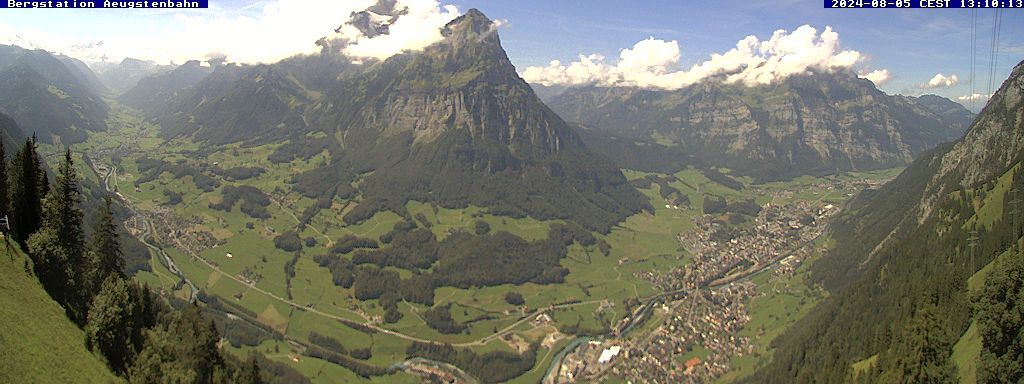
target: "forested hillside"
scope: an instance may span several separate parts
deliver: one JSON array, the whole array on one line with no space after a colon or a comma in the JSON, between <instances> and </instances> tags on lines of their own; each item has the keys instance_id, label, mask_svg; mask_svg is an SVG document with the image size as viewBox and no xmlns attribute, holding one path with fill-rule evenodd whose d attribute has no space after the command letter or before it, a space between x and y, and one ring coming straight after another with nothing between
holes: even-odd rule
<instances>
[{"instance_id":1,"label":"forested hillside","mask_svg":"<svg viewBox=\"0 0 1024 384\"><path fill-rule=\"evenodd\" d=\"M949 382L968 379L952 357L954 346L974 320L983 339L978 382L1017 382L1021 381L1020 268L1021 203L1024 199L1024 103L1024 64L1018 65L961 140L923 155L895 180L877 191L866 191L849 205L846 213L832 228L836 249L814 265L811 284L822 284L834 294L778 340L773 361L748 382L842 382L856 379L865 382ZM967 290L968 278L1003 254L979 297ZM974 361L970 356L959 360Z\"/></svg>"},{"instance_id":2,"label":"forested hillside","mask_svg":"<svg viewBox=\"0 0 1024 384\"><path fill-rule=\"evenodd\" d=\"M106 195L94 220L86 224L83 209L84 198L71 151L66 151L51 184L33 139L28 139L11 158L11 162L0 161L0 215L9 218L10 230L4 230L6 260L2 262L5 322L5 362L4 376L11 375L6 382L97 382L116 381L110 372L133 382L158 382L166 380L201 383L258 383L282 374L295 374L253 354L246 363L222 352L219 345L221 332L213 321L204 317L198 306L162 297L127 277L120 227L114 220L112 196ZM261 366L271 366L270 373L261 373ZM109 371L100 367L101 361L106 363ZM0 149L0 160L6 158ZM86 226L92 229L87 237Z\"/></svg>"},{"instance_id":3,"label":"forested hillside","mask_svg":"<svg viewBox=\"0 0 1024 384\"><path fill-rule=\"evenodd\" d=\"M69 66L48 52L39 50L28 50L13 46L0 45L0 111L16 119L27 137L35 133L40 141L48 143L57 140L69 144L84 141L88 131L101 131L106 129L106 119L109 108L95 92L95 84L90 85L87 79L95 77L87 67Z\"/></svg>"}]
</instances>

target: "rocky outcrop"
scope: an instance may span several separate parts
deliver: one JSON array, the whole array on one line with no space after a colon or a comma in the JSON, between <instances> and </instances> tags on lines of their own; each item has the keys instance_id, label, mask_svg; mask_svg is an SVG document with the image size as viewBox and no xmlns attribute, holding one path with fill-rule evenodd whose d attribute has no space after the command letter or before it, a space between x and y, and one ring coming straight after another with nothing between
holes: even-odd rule
<instances>
[{"instance_id":1,"label":"rocky outcrop","mask_svg":"<svg viewBox=\"0 0 1024 384\"><path fill-rule=\"evenodd\" d=\"M311 125L340 140L332 149L333 166L358 173L369 173L358 187L367 200L345 218L355 222L369 217L375 210L386 209L402 212L407 200L430 201L446 207L487 206L493 213L574 220L591 229L606 231L617 222L647 206L646 199L630 186L619 170L606 159L587 150L577 133L537 98L528 84L519 77L504 51L491 21L478 11L471 10L442 29L445 39L420 52L399 55L366 69L365 73L342 80L340 85L309 110ZM345 183L334 190L347 189Z\"/></svg>"},{"instance_id":2,"label":"rocky outcrop","mask_svg":"<svg viewBox=\"0 0 1024 384\"><path fill-rule=\"evenodd\" d=\"M565 118L597 131L673 146L708 162L727 165L742 173L770 178L774 175L783 177L843 170L861 170L892 166L909 162L919 153L940 143L956 139L966 128L963 121L964 108L952 109L929 98L927 105L914 98L887 95L876 89L871 82L857 78L853 73L817 73L789 78L777 84L751 87L711 80L676 91L589 87L566 90L549 102L552 108ZM932 110L931 105L948 109L942 114Z\"/></svg>"}]
</instances>

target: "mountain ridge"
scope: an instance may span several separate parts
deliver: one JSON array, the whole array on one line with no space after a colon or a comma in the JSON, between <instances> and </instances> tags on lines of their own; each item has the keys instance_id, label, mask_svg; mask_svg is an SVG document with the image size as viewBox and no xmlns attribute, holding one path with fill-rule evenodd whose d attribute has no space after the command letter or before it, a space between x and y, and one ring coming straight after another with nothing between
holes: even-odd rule
<instances>
[{"instance_id":1,"label":"mountain ridge","mask_svg":"<svg viewBox=\"0 0 1024 384\"><path fill-rule=\"evenodd\" d=\"M898 381L904 361L925 357L933 375L943 374L951 364L952 347L970 324L974 315L966 281L980 268L1002 254L1013 251L1023 232L1008 201L1024 199L1020 186L1024 170L1024 62L1019 63L962 138L924 153L893 181L878 190L867 190L856 197L829 230L837 244L829 253L811 266L811 284L821 284L832 293L819 307L788 330L776 344L777 350L771 362L756 374L762 380L796 378L795 382L823 382L850 381L848 365L878 355L877 362L864 378L866 382ZM881 306L892 310L871 313L856 309ZM936 341L925 346L918 338L923 337ZM929 324L926 329L913 328L923 322ZM924 352L912 352L918 348L931 348Z\"/></svg>"},{"instance_id":2,"label":"mountain ridge","mask_svg":"<svg viewBox=\"0 0 1024 384\"><path fill-rule=\"evenodd\" d=\"M930 110L913 98L886 95L868 81L857 78L855 74L837 71L789 77L775 84L756 86L728 84L712 79L675 91L620 87L573 87L561 91L547 103L560 115L597 133L650 142L677 148L680 157L688 155L727 167L760 180L786 179L806 174L821 175L844 171L879 169L907 163L921 152L942 142L956 139L966 128L964 109L957 110L944 105L947 110L941 115ZM539 87L546 93L555 92L551 87ZM926 98L932 106L936 99Z\"/></svg>"},{"instance_id":3,"label":"mountain ridge","mask_svg":"<svg viewBox=\"0 0 1024 384\"><path fill-rule=\"evenodd\" d=\"M66 144L85 141L86 131L101 131L106 129L106 119L109 109L105 102L84 82L88 75L78 66L69 67L65 61L45 51L37 50L32 51L14 46L0 46L0 110L17 120L25 135L36 134L40 141L50 143L57 139Z\"/></svg>"},{"instance_id":4,"label":"mountain ridge","mask_svg":"<svg viewBox=\"0 0 1024 384\"><path fill-rule=\"evenodd\" d=\"M320 101L323 113L315 122L330 131L335 126L342 138L331 154L342 167L361 173L372 170L359 188L368 199L345 218L360 222L381 208L403 213L407 200L432 201L446 207L463 207L470 204L491 207L493 213L576 220L586 227L607 231L612 225L647 205L612 164L588 151L574 131L537 98L511 65L490 20L474 8L442 29L446 39L420 52L395 56L373 67L369 75L352 79ZM551 200L540 205L529 196L545 196ZM386 148L386 154L362 148ZM350 90L367 90L353 95Z\"/></svg>"}]
</instances>

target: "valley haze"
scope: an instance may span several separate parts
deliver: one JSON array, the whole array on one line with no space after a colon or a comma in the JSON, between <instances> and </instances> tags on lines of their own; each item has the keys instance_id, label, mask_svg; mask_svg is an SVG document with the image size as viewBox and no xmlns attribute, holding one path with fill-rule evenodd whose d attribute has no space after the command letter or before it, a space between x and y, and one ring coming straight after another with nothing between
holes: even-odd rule
<instances>
[{"instance_id":1,"label":"valley haze","mask_svg":"<svg viewBox=\"0 0 1024 384\"><path fill-rule=\"evenodd\" d=\"M677 2L426 0L225 0L147 10L158 2L103 2L104 9L2 9L0 21L0 228L7 245L0 260L0 334L1 382L386 383L426 382L501 383L643 382L648 383L995 383L1024 381L1020 332L1024 310L1024 104L1023 18L1014 10L829 9L811 1Z\"/></svg>"}]
</instances>

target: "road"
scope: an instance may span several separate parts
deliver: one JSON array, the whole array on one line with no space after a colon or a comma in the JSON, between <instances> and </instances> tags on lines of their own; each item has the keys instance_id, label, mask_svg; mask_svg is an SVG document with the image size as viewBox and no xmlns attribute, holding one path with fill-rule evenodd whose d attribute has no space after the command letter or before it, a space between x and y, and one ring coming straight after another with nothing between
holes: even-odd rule
<instances>
[{"instance_id":1,"label":"road","mask_svg":"<svg viewBox=\"0 0 1024 384\"><path fill-rule=\"evenodd\" d=\"M149 242L149 238L154 232L152 225L149 221L146 221L143 217L123 195L114 191L110 184L111 178L116 178L116 172L115 167L109 167L105 175L103 175L103 184L106 191L117 198L131 211L133 215L142 219L143 227L143 232L137 238L147 247L156 253L163 261L168 270L184 281L185 285L190 288L189 301L194 303L197 298L199 290L177 266L169 255L160 247ZM93 164L95 173L97 166Z\"/></svg>"},{"instance_id":2,"label":"road","mask_svg":"<svg viewBox=\"0 0 1024 384\"><path fill-rule=\"evenodd\" d=\"M701 290L707 290L721 287L734 282L747 279L768 268L776 265L782 260L816 241L828 231L823 232L810 240L804 242L787 252L782 253L771 261L762 265L754 265L746 269L703 284L697 288L687 288L664 292L649 296L641 300L645 304L631 313L627 322L617 325L618 337L622 338L632 329L647 320L649 311L659 300L677 295L689 296ZM557 374L550 374L562 364L562 359L556 358L552 362L545 379L546 383L558 384ZM562 352L568 352L568 347ZM572 348L579 345L575 344ZM612 367L609 365L606 369Z\"/></svg>"},{"instance_id":3,"label":"road","mask_svg":"<svg viewBox=\"0 0 1024 384\"><path fill-rule=\"evenodd\" d=\"M143 224L144 231L141 235L140 241L159 255L165 262L171 272L183 279L191 291L191 300L194 301L199 290L176 265L163 249L156 245L149 243L147 238L156 232L151 222L132 205L131 201L121 194L113 191L110 181L116 175L115 170L111 167L103 178L104 187L121 201ZM225 272L199 255L191 254L194 258L212 270L249 288L254 291L277 301L309 313L330 319L349 322L353 319L320 311L279 296L247 282L229 273ZM451 344L457 347L481 346L506 334L516 327L545 312L556 309L564 309L579 306L598 303L602 300L593 300L584 302L561 304L538 309L527 315L523 316L513 323L493 334L471 341ZM379 326L373 323L370 318L363 313L346 309L338 309L357 316L363 320L363 325L380 333L397 337L405 340L426 343L438 343L437 341L419 338Z\"/></svg>"}]
</instances>

